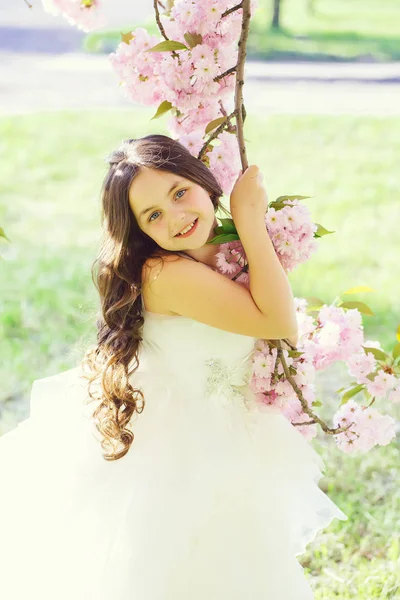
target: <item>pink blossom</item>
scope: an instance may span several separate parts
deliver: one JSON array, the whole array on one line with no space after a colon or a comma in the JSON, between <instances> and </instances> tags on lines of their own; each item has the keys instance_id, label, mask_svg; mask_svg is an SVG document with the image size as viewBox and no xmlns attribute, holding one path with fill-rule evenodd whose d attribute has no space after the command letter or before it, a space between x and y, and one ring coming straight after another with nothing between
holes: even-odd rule
<instances>
[{"instance_id":1,"label":"pink blossom","mask_svg":"<svg viewBox=\"0 0 400 600\"><path fill-rule=\"evenodd\" d=\"M342 405L335 415L333 421L335 427L345 427L351 423L352 424L349 430L338 434L334 436L337 444L340 449L347 453L353 453L357 451L366 452L376 445L386 445L396 436L395 427L395 421L389 415L381 415L377 410L372 407L363 407L359 405L351 398L346 404Z\"/></svg>"},{"instance_id":2,"label":"pink blossom","mask_svg":"<svg viewBox=\"0 0 400 600\"><path fill-rule=\"evenodd\" d=\"M42 0L43 7L45 11L56 16L59 15L63 16L69 23L86 32L99 28L105 25L105 21L104 16L100 13L101 3L99 0L88 0L84 2L81 0Z\"/></svg>"},{"instance_id":3,"label":"pink blossom","mask_svg":"<svg viewBox=\"0 0 400 600\"><path fill-rule=\"evenodd\" d=\"M192 155L197 157L200 151L203 146L205 141L201 132L197 131L194 131L189 133L183 134L179 137L178 141L185 147L187 148Z\"/></svg>"},{"instance_id":4,"label":"pink blossom","mask_svg":"<svg viewBox=\"0 0 400 600\"><path fill-rule=\"evenodd\" d=\"M270 378L274 371L276 359L276 351L274 355L257 352L253 359L253 373L259 377Z\"/></svg>"},{"instance_id":5,"label":"pink blossom","mask_svg":"<svg viewBox=\"0 0 400 600\"><path fill-rule=\"evenodd\" d=\"M396 403L400 403L400 386L399 384L389 393L388 398L391 402Z\"/></svg>"},{"instance_id":6,"label":"pink blossom","mask_svg":"<svg viewBox=\"0 0 400 600\"><path fill-rule=\"evenodd\" d=\"M367 375L374 371L377 363L372 353L368 352L368 353L363 352L361 353L355 353L349 357L347 361L348 371L351 376L355 378L357 383L361 384L364 383L368 383Z\"/></svg>"},{"instance_id":7,"label":"pink blossom","mask_svg":"<svg viewBox=\"0 0 400 600\"><path fill-rule=\"evenodd\" d=\"M218 139L220 143L218 146L214 146L212 152L209 153L210 164L210 168L217 179L225 194L229 194L232 190L238 174L240 170L240 157L237 139L235 135L223 130Z\"/></svg>"},{"instance_id":8,"label":"pink blossom","mask_svg":"<svg viewBox=\"0 0 400 600\"><path fill-rule=\"evenodd\" d=\"M382 370L379 370L373 381L367 380L366 384L366 388L369 393L374 397L378 397L383 398L386 396L387 392L392 390L396 386L397 382L397 378L392 374L387 373Z\"/></svg>"},{"instance_id":9,"label":"pink blossom","mask_svg":"<svg viewBox=\"0 0 400 600\"><path fill-rule=\"evenodd\" d=\"M227 273L231 275L235 275L240 272L245 263L245 257L242 245L240 241L234 241L219 245L219 251L216 255L218 269L223 273Z\"/></svg>"},{"instance_id":10,"label":"pink blossom","mask_svg":"<svg viewBox=\"0 0 400 600\"><path fill-rule=\"evenodd\" d=\"M278 210L271 206L266 214L265 219L267 229L282 265L286 271L292 271L294 267L308 259L317 248L314 236L317 227L311 220L308 208L300 204L299 200L291 200L290 204Z\"/></svg>"},{"instance_id":11,"label":"pink blossom","mask_svg":"<svg viewBox=\"0 0 400 600\"><path fill-rule=\"evenodd\" d=\"M135 102L146 105L151 105L162 102L165 98L157 76L157 71L159 58L163 53L154 52L150 53L147 50L162 40L157 36L150 36L146 30L142 28L137 28L132 34L132 38L128 43L122 42L118 45L116 52L109 54L109 59L115 71L122 81L124 85L127 95Z\"/></svg>"},{"instance_id":12,"label":"pink blossom","mask_svg":"<svg viewBox=\"0 0 400 600\"><path fill-rule=\"evenodd\" d=\"M315 369L311 363L305 361L301 363L296 363L296 367L297 373L294 377L294 379L298 385L302 386L311 383L315 380Z\"/></svg>"},{"instance_id":13,"label":"pink blossom","mask_svg":"<svg viewBox=\"0 0 400 600\"><path fill-rule=\"evenodd\" d=\"M317 337L318 343L326 347L334 347L338 344L340 337L341 328L338 324L331 321L327 321L318 332Z\"/></svg>"}]
</instances>

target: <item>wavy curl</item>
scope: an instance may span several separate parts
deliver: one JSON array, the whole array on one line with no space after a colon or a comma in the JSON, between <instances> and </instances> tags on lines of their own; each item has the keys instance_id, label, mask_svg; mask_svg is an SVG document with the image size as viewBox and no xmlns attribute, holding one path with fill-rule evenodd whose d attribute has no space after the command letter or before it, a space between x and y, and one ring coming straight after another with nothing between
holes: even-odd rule
<instances>
[{"instance_id":1,"label":"wavy curl","mask_svg":"<svg viewBox=\"0 0 400 600\"><path fill-rule=\"evenodd\" d=\"M82 359L83 375L88 381L88 403L95 401L99 403L92 414L97 429L103 437L101 444L104 459L110 461L119 459L127 453L134 440L134 434L128 425L134 413L140 414L146 405L142 390L133 388L131 377L139 366L139 347L142 340L142 329L144 322L141 299L142 286L141 277L143 267L147 259L152 256L160 257L167 252L141 230L129 204L129 187L142 167L155 168L179 175L201 186L209 193L215 212L219 209L230 214L220 202L223 191L207 165L191 154L182 144L165 135L151 134L141 138L126 140L106 158L109 168L102 185L101 194L101 214L102 236L99 251L91 269L92 279L100 295L100 310L96 319L97 333L97 344L86 351Z\"/></svg>"}]
</instances>

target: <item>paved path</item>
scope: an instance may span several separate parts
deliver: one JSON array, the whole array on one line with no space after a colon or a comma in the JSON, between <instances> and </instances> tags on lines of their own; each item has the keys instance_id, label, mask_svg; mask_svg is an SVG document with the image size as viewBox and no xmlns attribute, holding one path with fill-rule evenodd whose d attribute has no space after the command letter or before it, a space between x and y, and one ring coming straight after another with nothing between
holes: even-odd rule
<instances>
[{"instance_id":1,"label":"paved path","mask_svg":"<svg viewBox=\"0 0 400 600\"><path fill-rule=\"evenodd\" d=\"M398 64L384 65L369 65L366 69L349 65L341 65L344 69L338 72L338 65L281 65L274 63L247 62L245 74L245 101L247 110L251 112L275 113L399 115L400 111L400 68ZM133 104L125 98L106 55L93 55L81 53L65 53L61 54L0 52L0 114L23 113L40 110L113 108L130 108ZM357 70L358 80L353 79Z\"/></svg>"}]
</instances>

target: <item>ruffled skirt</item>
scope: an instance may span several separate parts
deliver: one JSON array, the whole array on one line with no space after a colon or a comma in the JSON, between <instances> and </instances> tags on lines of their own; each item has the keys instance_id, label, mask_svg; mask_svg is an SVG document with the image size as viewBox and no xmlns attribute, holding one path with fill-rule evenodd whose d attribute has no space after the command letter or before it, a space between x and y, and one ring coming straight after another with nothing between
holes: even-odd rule
<instances>
[{"instance_id":1,"label":"ruffled skirt","mask_svg":"<svg viewBox=\"0 0 400 600\"><path fill-rule=\"evenodd\" d=\"M190 600L312 600L313 593L297 557L304 552L307 544L335 518L346 521L347 517L317 486L325 465L313 448L275 408L253 404L250 410L216 393L207 397L172 384L169 379L138 371L136 379L146 398L145 410L131 421L135 439L127 455L116 461L104 461L97 431L90 417L94 404L85 405L86 386L79 367L33 383L30 417L0 439L0 587L3 600ZM246 391L251 403L252 392Z\"/></svg>"}]
</instances>

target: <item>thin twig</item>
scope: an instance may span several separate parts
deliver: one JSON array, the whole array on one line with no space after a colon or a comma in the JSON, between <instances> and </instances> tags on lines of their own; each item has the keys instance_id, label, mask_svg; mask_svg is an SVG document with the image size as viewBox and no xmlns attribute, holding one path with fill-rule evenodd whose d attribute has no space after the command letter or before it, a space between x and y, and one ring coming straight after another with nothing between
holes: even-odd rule
<instances>
[{"instance_id":1,"label":"thin twig","mask_svg":"<svg viewBox=\"0 0 400 600\"><path fill-rule=\"evenodd\" d=\"M238 44L239 48L238 53L238 60L236 70L235 101L234 99L236 118L238 143L243 173L248 167L243 126L243 116L242 112L243 100L244 70L246 54L246 47L249 29L251 15L250 10L250 0L242 0L242 12L243 10L241 35Z\"/></svg>"},{"instance_id":2,"label":"thin twig","mask_svg":"<svg viewBox=\"0 0 400 600\"><path fill-rule=\"evenodd\" d=\"M166 41L170 41L161 22L158 4L159 4L159 0L153 0L153 4L155 12L155 16L158 27L160 31L160 32L165 39ZM179 56L176 51L172 50L172 55L173 57L178 59L179 62Z\"/></svg>"},{"instance_id":3,"label":"thin twig","mask_svg":"<svg viewBox=\"0 0 400 600\"><path fill-rule=\"evenodd\" d=\"M238 137L240 151L242 162L243 172L247 167L247 162L245 145L244 140L242 111L243 109L243 100L242 87L244 83L244 66L246 54L246 43L249 31L250 15L250 0L243 0L240 4L225 12L222 16L229 14L234 10L243 9L243 15L241 35L238 44L239 47L237 64L221 75L213 79L216 80L236 71L235 105L235 109L227 118L210 136L206 141L198 154L198 158L201 159L205 152L210 142L215 138L230 125L230 121L235 115L236 119L236 133Z\"/></svg>"},{"instance_id":4,"label":"thin twig","mask_svg":"<svg viewBox=\"0 0 400 600\"><path fill-rule=\"evenodd\" d=\"M214 81L218 81L226 76L235 72L237 67L235 65L223 73L217 76L212 80Z\"/></svg>"},{"instance_id":5,"label":"thin twig","mask_svg":"<svg viewBox=\"0 0 400 600\"><path fill-rule=\"evenodd\" d=\"M27 1L29 0L24 0L24 1L29 8L32 8L32 5Z\"/></svg>"},{"instance_id":6,"label":"thin twig","mask_svg":"<svg viewBox=\"0 0 400 600\"><path fill-rule=\"evenodd\" d=\"M233 111L221 125L216 128L206 141L200 151L197 158L201 159L207 148L209 144L213 139L217 138L220 133L225 129L226 129L227 125L231 119L236 115L235 111Z\"/></svg>"},{"instance_id":7,"label":"thin twig","mask_svg":"<svg viewBox=\"0 0 400 600\"><path fill-rule=\"evenodd\" d=\"M226 128L228 132L237 134L236 133L236 125L234 125L229 121ZM228 117L227 112L223 105L221 98L219 101L220 109L221 112L223 116Z\"/></svg>"},{"instance_id":8,"label":"thin twig","mask_svg":"<svg viewBox=\"0 0 400 600\"><path fill-rule=\"evenodd\" d=\"M161 22L159 11L159 7L158 6L159 2L158 0L154 0L153 3L154 8L155 12L155 16L158 27L165 40L169 40L165 32L165 30Z\"/></svg>"},{"instance_id":9,"label":"thin twig","mask_svg":"<svg viewBox=\"0 0 400 600\"><path fill-rule=\"evenodd\" d=\"M243 7L243 0L242 2L235 6L225 11L221 16L223 18L227 16L233 12L237 10L238 10Z\"/></svg>"}]
</instances>

